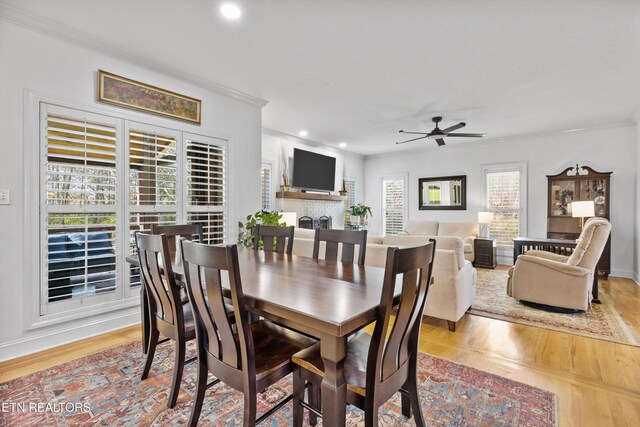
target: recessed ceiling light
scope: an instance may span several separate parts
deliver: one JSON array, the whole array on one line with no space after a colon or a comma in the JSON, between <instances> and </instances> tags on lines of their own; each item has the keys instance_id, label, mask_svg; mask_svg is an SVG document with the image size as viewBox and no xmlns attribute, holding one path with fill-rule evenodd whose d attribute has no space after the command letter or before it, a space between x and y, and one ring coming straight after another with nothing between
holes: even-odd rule
<instances>
[{"instance_id":1,"label":"recessed ceiling light","mask_svg":"<svg viewBox=\"0 0 640 427\"><path fill-rule=\"evenodd\" d=\"M304 130L300 130L302 131L298 131L300 132L298 133L300 137L306 137L308 134L308 132Z\"/></svg>"},{"instance_id":2,"label":"recessed ceiling light","mask_svg":"<svg viewBox=\"0 0 640 427\"><path fill-rule=\"evenodd\" d=\"M340 148L344 148L347 147L347 143L345 142L340 142L339 145Z\"/></svg>"},{"instance_id":3,"label":"recessed ceiling light","mask_svg":"<svg viewBox=\"0 0 640 427\"><path fill-rule=\"evenodd\" d=\"M222 15L226 18L231 20L235 20L239 18L242 14L242 13L238 6L229 3L225 3L220 7L220 11Z\"/></svg>"}]
</instances>

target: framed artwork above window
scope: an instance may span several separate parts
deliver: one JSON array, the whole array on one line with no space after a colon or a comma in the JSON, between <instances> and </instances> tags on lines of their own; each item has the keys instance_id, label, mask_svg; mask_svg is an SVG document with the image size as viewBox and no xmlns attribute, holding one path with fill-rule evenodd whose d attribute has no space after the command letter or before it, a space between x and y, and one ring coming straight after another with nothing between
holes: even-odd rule
<instances>
[{"instance_id":1,"label":"framed artwork above window","mask_svg":"<svg viewBox=\"0 0 640 427\"><path fill-rule=\"evenodd\" d=\"M420 178L418 183L419 193L419 210L466 210L466 175L460 175L458 176L448 176L440 177Z\"/></svg>"}]
</instances>

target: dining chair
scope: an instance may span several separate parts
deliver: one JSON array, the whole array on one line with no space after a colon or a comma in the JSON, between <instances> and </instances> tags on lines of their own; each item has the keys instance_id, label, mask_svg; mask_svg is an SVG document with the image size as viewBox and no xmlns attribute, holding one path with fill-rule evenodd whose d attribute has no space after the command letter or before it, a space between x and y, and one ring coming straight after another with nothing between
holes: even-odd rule
<instances>
[{"instance_id":1,"label":"dining chair","mask_svg":"<svg viewBox=\"0 0 640 427\"><path fill-rule=\"evenodd\" d=\"M359 249L357 264L364 265L365 261L366 252L367 234L367 230L358 230L316 229L312 257L318 260L320 249L320 243L325 241L325 252L324 259L327 260L337 261L338 258L339 244L342 244L341 262L350 263L354 263L354 249L357 244Z\"/></svg>"},{"instance_id":2,"label":"dining chair","mask_svg":"<svg viewBox=\"0 0 640 427\"><path fill-rule=\"evenodd\" d=\"M419 401L417 385L417 364L418 342L422 317L432 276L433 256L435 252L435 240L430 239L430 243L423 246L400 249L395 247L388 247L382 293L373 335L361 334L354 340L348 342L344 371L347 384L346 402L364 410L366 427L378 427L378 409L397 392L401 390L403 415L410 417L413 411L416 425L421 427L425 425ZM307 383L319 394L324 372L319 343L294 354L291 361L297 366L293 376L294 389L293 416L293 426L301 426L304 408L310 409L312 415L322 415L319 405L302 401ZM397 275L402 275L401 295L394 323L390 322L394 304Z\"/></svg>"},{"instance_id":3,"label":"dining chair","mask_svg":"<svg viewBox=\"0 0 640 427\"><path fill-rule=\"evenodd\" d=\"M293 248L295 226L284 227L280 226L271 226L257 224L254 229L254 249L259 249L261 240L263 243L263 248L265 252L272 252L285 253L291 255Z\"/></svg>"},{"instance_id":4,"label":"dining chair","mask_svg":"<svg viewBox=\"0 0 640 427\"><path fill-rule=\"evenodd\" d=\"M151 225L151 234L165 234L167 237L169 247L169 251L171 255L175 254L177 251L177 241L183 238L185 238L190 241L195 240L201 243L204 243L203 238L203 225L200 223L194 223L190 224L164 225L155 224Z\"/></svg>"},{"instance_id":5,"label":"dining chair","mask_svg":"<svg viewBox=\"0 0 640 427\"><path fill-rule=\"evenodd\" d=\"M257 391L261 391L292 372L291 355L313 344L312 339L264 320L250 323L243 292L236 245L224 246L212 246L183 241L182 250L187 290L195 320L198 352L198 370L196 382L196 393L189 421L190 426L197 426L207 387L207 377L209 372L226 384L244 394L243 426L255 426L292 399L290 395L257 419L256 408ZM223 297L223 282L228 283L234 310L235 331L230 321Z\"/></svg>"},{"instance_id":6,"label":"dining chair","mask_svg":"<svg viewBox=\"0 0 640 427\"><path fill-rule=\"evenodd\" d=\"M175 356L173 378L167 407L172 408L176 404L180 388L184 365L194 360L185 361L185 351L186 342L195 338L195 326L190 306L182 302L179 288L175 281L172 269L172 265L167 236L163 234L155 235L136 233L136 246L141 272L143 285L146 291L150 315L148 319L150 330L147 346L146 359L141 377L142 381L147 378L155 353L158 344L171 340L175 342ZM159 341L160 332L168 338Z\"/></svg>"}]
</instances>

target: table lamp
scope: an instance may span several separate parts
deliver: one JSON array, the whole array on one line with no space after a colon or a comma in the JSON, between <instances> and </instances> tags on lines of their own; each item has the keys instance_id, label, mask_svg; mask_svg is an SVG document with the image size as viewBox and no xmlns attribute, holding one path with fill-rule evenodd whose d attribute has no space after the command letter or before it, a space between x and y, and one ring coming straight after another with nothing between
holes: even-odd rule
<instances>
[{"instance_id":1,"label":"table lamp","mask_svg":"<svg viewBox=\"0 0 640 427\"><path fill-rule=\"evenodd\" d=\"M577 201L571 203L572 217L580 217L580 227L582 231L584 223L584 217L591 217L595 216L595 206L593 201Z\"/></svg>"},{"instance_id":2,"label":"table lamp","mask_svg":"<svg viewBox=\"0 0 640 427\"><path fill-rule=\"evenodd\" d=\"M488 225L493 221L494 217L494 212L478 212L478 222L480 225L480 237L487 238L489 235L489 229Z\"/></svg>"}]
</instances>

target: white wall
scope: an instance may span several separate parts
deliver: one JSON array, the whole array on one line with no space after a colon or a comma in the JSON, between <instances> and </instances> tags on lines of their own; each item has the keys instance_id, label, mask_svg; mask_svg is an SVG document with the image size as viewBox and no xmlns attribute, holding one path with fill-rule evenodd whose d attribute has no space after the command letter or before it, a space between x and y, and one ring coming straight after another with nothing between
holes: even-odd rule
<instances>
[{"instance_id":1,"label":"white wall","mask_svg":"<svg viewBox=\"0 0 640 427\"><path fill-rule=\"evenodd\" d=\"M633 277L636 283L640 286L640 220L639 216L640 212L640 119L636 123L636 160L635 183L635 199L634 222L634 237L633 254L634 256L633 261L634 273Z\"/></svg>"},{"instance_id":2,"label":"white wall","mask_svg":"<svg viewBox=\"0 0 640 427\"><path fill-rule=\"evenodd\" d=\"M312 215L328 203L332 203L331 208L334 202L319 202L316 210L304 208L305 203L283 203L283 199L275 199L275 192L279 191L282 180L281 152L283 148L289 161L289 176L292 172L292 160L294 148L302 149L336 158L336 167L335 188L336 192L342 188L342 182L343 166L345 176L356 181L358 201L362 201L364 197L364 161L362 156L326 146L308 144L297 138L280 135L273 131L265 130L262 136L262 151L263 161L271 163L273 176L272 183L272 193L274 197L274 209L287 211L288 208L300 209L298 217L302 215ZM341 207L340 213L334 209L327 209L329 214L333 214L333 224L335 228L339 228L343 221L342 215L344 211Z\"/></svg>"},{"instance_id":3,"label":"white wall","mask_svg":"<svg viewBox=\"0 0 640 427\"><path fill-rule=\"evenodd\" d=\"M409 209L408 215L410 220L425 219L448 221L477 221L477 212L482 209L483 179L481 165L488 164L526 161L528 170L528 237L546 237L547 182L546 174L555 174L577 163L591 167L599 171L613 171L611 182L612 262L612 274L617 276L632 277L634 269L633 253L634 241L633 234L636 211L634 187L636 178L637 138L635 126L630 125L597 130L570 132L539 136L523 137L504 142L480 141L442 147L428 147L423 150L391 155L367 157L365 161L365 202L373 207L374 211L370 229L372 233L381 233L381 200L380 177L390 173L408 173ZM418 206L418 178L441 176L467 174L467 211L419 211ZM421 144L433 144L427 141Z\"/></svg>"},{"instance_id":4,"label":"white wall","mask_svg":"<svg viewBox=\"0 0 640 427\"><path fill-rule=\"evenodd\" d=\"M25 280L25 272L38 267L37 256L24 255L25 245L23 240L27 232L25 218L33 207L26 204L23 148L27 144L39 144L36 139L28 139L23 122L26 113L25 92L33 91L105 112L127 113L132 119L202 134L229 138L229 238L234 241L238 216L258 209L260 205L259 171L261 158L261 107L224 96L94 51L0 20L0 127L2 134L0 145L0 188L11 190L11 205L0 207L0 302L0 360L17 356L139 322L138 307L39 329L26 331L24 288L33 285ZM202 100L202 124L198 126L96 103L96 71L102 69L198 98ZM26 124L35 126L37 132L37 122Z\"/></svg>"}]
</instances>

